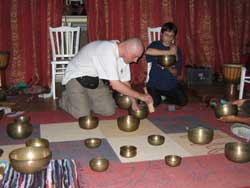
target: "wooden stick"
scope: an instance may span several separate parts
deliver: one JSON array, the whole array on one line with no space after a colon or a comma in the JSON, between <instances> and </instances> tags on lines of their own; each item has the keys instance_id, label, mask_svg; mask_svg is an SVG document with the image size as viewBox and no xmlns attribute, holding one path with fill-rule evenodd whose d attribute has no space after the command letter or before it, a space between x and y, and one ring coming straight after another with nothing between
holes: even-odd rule
<instances>
[{"instance_id":1,"label":"wooden stick","mask_svg":"<svg viewBox=\"0 0 250 188\"><path fill-rule=\"evenodd\" d=\"M155 107L154 109L153 103L149 103L151 104L147 104L148 108L150 113L155 112ZM144 93L147 94L148 94L147 88L145 86L144 88Z\"/></svg>"}]
</instances>

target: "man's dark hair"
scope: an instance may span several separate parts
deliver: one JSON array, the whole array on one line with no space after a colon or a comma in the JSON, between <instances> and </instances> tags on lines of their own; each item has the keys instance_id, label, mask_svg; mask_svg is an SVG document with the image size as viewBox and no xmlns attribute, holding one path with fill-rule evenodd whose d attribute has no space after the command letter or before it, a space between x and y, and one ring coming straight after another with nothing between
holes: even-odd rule
<instances>
[{"instance_id":1,"label":"man's dark hair","mask_svg":"<svg viewBox=\"0 0 250 188\"><path fill-rule=\"evenodd\" d=\"M172 32L176 35L175 36L177 35L177 28L175 24L171 22L168 22L164 24L163 25L161 28L161 33L163 34L165 31Z\"/></svg>"}]
</instances>

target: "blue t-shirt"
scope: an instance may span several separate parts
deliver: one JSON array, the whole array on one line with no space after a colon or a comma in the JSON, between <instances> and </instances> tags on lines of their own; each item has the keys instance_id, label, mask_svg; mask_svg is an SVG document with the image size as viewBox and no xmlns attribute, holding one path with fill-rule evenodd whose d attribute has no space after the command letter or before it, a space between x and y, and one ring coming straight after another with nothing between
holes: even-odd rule
<instances>
[{"instance_id":1,"label":"blue t-shirt","mask_svg":"<svg viewBox=\"0 0 250 188\"><path fill-rule=\"evenodd\" d=\"M167 70L169 69L161 69L163 68L159 65L158 64L158 56L146 55L146 58L147 62L151 62L152 64L152 66L149 75L149 80L147 84L147 87L155 88L161 90L165 90L167 91L172 89L176 87L178 82L178 80ZM147 47L150 48L151 48L163 50L169 50L169 47L164 46L162 42L160 41L154 41ZM175 64L178 74L180 74L181 70L181 65L182 61L181 56L181 51L178 47L178 60L176 64Z\"/></svg>"}]
</instances>

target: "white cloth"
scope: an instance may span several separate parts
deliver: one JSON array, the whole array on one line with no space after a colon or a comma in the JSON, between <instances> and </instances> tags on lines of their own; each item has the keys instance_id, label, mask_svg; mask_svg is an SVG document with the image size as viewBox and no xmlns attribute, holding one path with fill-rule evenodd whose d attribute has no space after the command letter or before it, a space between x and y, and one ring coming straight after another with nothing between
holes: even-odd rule
<instances>
[{"instance_id":1,"label":"white cloth","mask_svg":"<svg viewBox=\"0 0 250 188\"><path fill-rule=\"evenodd\" d=\"M117 44L118 41L96 41L88 44L81 49L78 53L70 62L67 67L64 78L62 82L64 85L70 80L74 78L85 76L91 76L95 77L97 76L101 79L112 80L129 81L131 78L130 73L130 69L129 65L124 62L123 58L119 57L118 45Z\"/></svg>"}]
</instances>

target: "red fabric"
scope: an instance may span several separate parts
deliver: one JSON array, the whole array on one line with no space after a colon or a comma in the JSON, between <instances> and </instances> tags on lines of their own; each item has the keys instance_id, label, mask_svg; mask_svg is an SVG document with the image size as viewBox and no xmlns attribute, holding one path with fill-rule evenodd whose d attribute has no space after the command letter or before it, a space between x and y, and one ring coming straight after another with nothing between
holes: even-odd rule
<instances>
[{"instance_id":1,"label":"red fabric","mask_svg":"<svg viewBox=\"0 0 250 188\"><path fill-rule=\"evenodd\" d=\"M39 78L39 85L47 86L50 81L51 74L50 57L50 45L48 29L49 26L57 26L61 25L63 5L63 0L27 0L23 1L17 0L1 0L0 7L0 51L5 50L10 51L11 55L10 61L7 70L7 82L9 87L19 82L28 82L35 76Z\"/></svg>"},{"instance_id":2,"label":"red fabric","mask_svg":"<svg viewBox=\"0 0 250 188\"><path fill-rule=\"evenodd\" d=\"M147 36L147 27L155 27L160 26L164 23L170 21L175 22L178 28L177 41L178 46L182 49L183 55L183 60L184 64L195 64L198 66L208 66L217 72L221 72L221 64L226 63L240 63L240 50L246 40L250 38L250 11L250 1L246 1L224 0L220 1L214 0L205 0L201 1L197 0L141 0L136 1L132 0L87 0L88 22L88 31L89 41L98 40L107 40L114 39L123 40L127 38L136 36L141 38L146 46L148 45ZM141 64L131 65L132 71L132 80L134 84L143 83L146 77L145 63Z\"/></svg>"}]
</instances>

